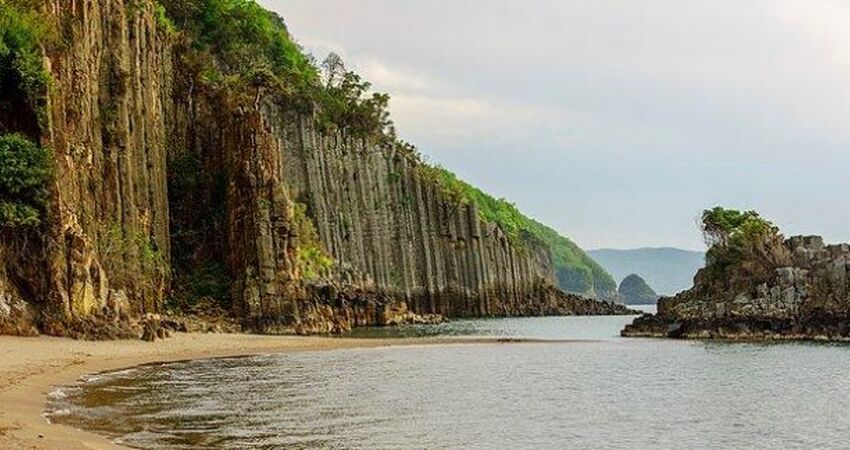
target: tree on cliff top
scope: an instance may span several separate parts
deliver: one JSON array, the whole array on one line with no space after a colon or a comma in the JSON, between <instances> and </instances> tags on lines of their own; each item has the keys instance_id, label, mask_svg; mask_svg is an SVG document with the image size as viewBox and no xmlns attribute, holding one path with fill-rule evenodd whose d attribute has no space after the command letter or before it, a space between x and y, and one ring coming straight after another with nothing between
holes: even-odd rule
<instances>
[{"instance_id":1,"label":"tree on cliff top","mask_svg":"<svg viewBox=\"0 0 850 450\"><path fill-rule=\"evenodd\" d=\"M254 87L253 104L259 105L259 93L267 90L282 94L306 111L316 111L322 128L343 130L356 135L395 138L388 110L389 95L370 91L371 84L354 71L347 70L341 58L332 52L321 66L325 74L323 78L313 56L304 51L293 39L281 17L267 10L252 0L158 0L165 12L159 14L169 27L189 38L193 52L183 62L203 84L230 87L231 93L244 94L246 85Z\"/></svg>"},{"instance_id":2,"label":"tree on cliff top","mask_svg":"<svg viewBox=\"0 0 850 450\"><path fill-rule=\"evenodd\" d=\"M729 277L733 275L740 277L757 277L769 275L777 268L789 263L791 257L783 244L784 239L777 226L762 217L755 211L741 211L716 207L703 212L700 226L709 249L706 255L706 267L712 273L718 276Z\"/></svg>"},{"instance_id":3,"label":"tree on cliff top","mask_svg":"<svg viewBox=\"0 0 850 450\"><path fill-rule=\"evenodd\" d=\"M341 57L335 53L330 53L321 64L324 74L324 88L317 92L316 97L321 106L321 113L322 125L326 127L343 124L347 128L356 133L367 134L378 132L387 133L394 138L394 131L388 110L389 94L374 92L370 94L371 84L354 71L347 70Z\"/></svg>"}]
</instances>

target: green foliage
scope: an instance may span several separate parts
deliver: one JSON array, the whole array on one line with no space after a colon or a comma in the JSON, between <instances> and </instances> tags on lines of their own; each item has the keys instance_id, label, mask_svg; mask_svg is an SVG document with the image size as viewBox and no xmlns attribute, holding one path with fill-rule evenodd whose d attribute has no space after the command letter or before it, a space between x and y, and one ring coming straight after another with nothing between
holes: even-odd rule
<instances>
[{"instance_id":1,"label":"green foliage","mask_svg":"<svg viewBox=\"0 0 850 450\"><path fill-rule=\"evenodd\" d=\"M514 204L505 199L497 199L459 179L451 172L443 168L422 164L417 167L421 176L439 183L446 194L462 203L473 203L477 206L479 214L486 221L498 224L514 244L523 246L526 234L544 243L549 249L553 259L556 277L561 287L567 291L586 294L609 295L616 290L616 284L609 274L572 241L545 225L522 214Z\"/></svg>"},{"instance_id":2,"label":"green foliage","mask_svg":"<svg viewBox=\"0 0 850 450\"><path fill-rule=\"evenodd\" d=\"M175 280L175 289L168 301L168 309L181 309L187 306L194 306L201 298L210 298L223 307L229 306L231 280L226 268L220 261L209 261L200 264L192 270L181 272L179 278Z\"/></svg>"},{"instance_id":3,"label":"green foliage","mask_svg":"<svg viewBox=\"0 0 850 450\"><path fill-rule=\"evenodd\" d=\"M126 229L117 223L113 223L101 234L98 240L98 252L103 257L102 261L111 281L118 285L131 286L143 292L155 292L162 288L170 275L169 265L165 253L158 247L147 233L131 229Z\"/></svg>"},{"instance_id":4,"label":"green foliage","mask_svg":"<svg viewBox=\"0 0 850 450\"><path fill-rule=\"evenodd\" d=\"M156 246L147 234L140 232L126 230L118 224L114 224L105 232L100 243L100 251L107 259L118 260L124 260L127 255L137 255L142 269L146 273L157 273L163 276L167 276L168 263L163 251Z\"/></svg>"},{"instance_id":5,"label":"green foliage","mask_svg":"<svg viewBox=\"0 0 850 450\"><path fill-rule=\"evenodd\" d=\"M773 223L763 218L755 211L741 211L719 207L704 211L702 215L701 228L709 249L706 255L707 268L719 276L743 269L751 273L769 271L782 264L787 256L786 251L782 243L784 238Z\"/></svg>"},{"instance_id":6,"label":"green foliage","mask_svg":"<svg viewBox=\"0 0 850 450\"><path fill-rule=\"evenodd\" d=\"M224 263L225 245L217 236L221 236L225 231L227 216L227 184L225 174L210 172L195 155L187 151L173 156L169 162L169 173L168 186L172 247L180 250L172 252L172 264L174 275L173 289L167 307L175 310L193 306L202 298L210 298L224 308L230 307L231 299L229 288L232 281Z\"/></svg>"},{"instance_id":7,"label":"green foliage","mask_svg":"<svg viewBox=\"0 0 850 450\"><path fill-rule=\"evenodd\" d=\"M170 34L176 33L176 28L173 22L168 16L164 6L158 2L154 6L154 12L155 18L159 27L163 30Z\"/></svg>"},{"instance_id":8,"label":"green foliage","mask_svg":"<svg viewBox=\"0 0 850 450\"><path fill-rule=\"evenodd\" d=\"M753 211L748 211L742 212L737 210L727 209L718 206L712 209L703 211L702 218L701 227L706 242L709 247L716 245L729 245L731 240L743 238L745 234L763 232L771 228L775 228L771 223L761 218L757 212Z\"/></svg>"},{"instance_id":9,"label":"green foliage","mask_svg":"<svg viewBox=\"0 0 850 450\"><path fill-rule=\"evenodd\" d=\"M269 12L252 0L159 0L175 26L191 36L195 49L215 55L217 64L227 73L241 73L259 66L269 67L274 75L291 84L302 87L318 81L318 72L311 60L291 38L282 19L274 13Z\"/></svg>"},{"instance_id":10,"label":"green foliage","mask_svg":"<svg viewBox=\"0 0 850 450\"><path fill-rule=\"evenodd\" d=\"M372 85L355 72L346 69L342 60L336 53L330 53L322 64L324 71L325 88L316 90L317 100L321 106L319 118L321 125L327 128L332 126L343 127L357 134L370 134L378 132L392 132L392 125L388 111L389 95L382 93L368 93Z\"/></svg>"},{"instance_id":11,"label":"green foliage","mask_svg":"<svg viewBox=\"0 0 850 450\"><path fill-rule=\"evenodd\" d=\"M296 257L296 264L302 278L309 281L318 279L326 275L328 271L332 268L334 261L323 248L317 232L311 219L307 214L306 205L296 202L293 209L293 224L295 235L297 236Z\"/></svg>"},{"instance_id":12,"label":"green foliage","mask_svg":"<svg viewBox=\"0 0 850 450\"><path fill-rule=\"evenodd\" d=\"M0 135L0 227L8 228L37 225L41 223L49 194L48 185L52 171L51 159L49 151L32 142L23 136L16 134Z\"/></svg>"},{"instance_id":13,"label":"green foliage","mask_svg":"<svg viewBox=\"0 0 850 450\"><path fill-rule=\"evenodd\" d=\"M48 40L50 26L38 13L30 2L18 0L14 2L0 2L0 91L5 94L0 102L0 116L12 116L21 114L11 100L20 99L35 114L40 127L44 127L46 120L44 106L48 89L50 85L50 77L43 64L39 46Z\"/></svg>"},{"instance_id":14,"label":"green foliage","mask_svg":"<svg viewBox=\"0 0 850 450\"><path fill-rule=\"evenodd\" d=\"M709 255L714 257L734 253L743 253L756 246L779 235L779 230L774 224L760 217L756 211L747 211L743 212L735 210L716 207L710 210L705 210L702 215L701 228L706 242L709 247Z\"/></svg>"},{"instance_id":15,"label":"green foliage","mask_svg":"<svg viewBox=\"0 0 850 450\"><path fill-rule=\"evenodd\" d=\"M330 54L322 65L325 71L324 80L311 55L305 53L291 37L282 18L264 9L252 0L159 0L172 24L190 37L195 55L187 58L187 64L197 71L201 81L210 85L226 88L231 92L241 95L252 94L256 103L264 89L286 95L296 104L310 110L316 110L320 126L327 130L340 129L358 135L373 136L394 135L388 111L389 95L370 92L371 85L355 72L346 70L341 58L335 54ZM245 87L254 88L247 92Z\"/></svg>"}]
</instances>

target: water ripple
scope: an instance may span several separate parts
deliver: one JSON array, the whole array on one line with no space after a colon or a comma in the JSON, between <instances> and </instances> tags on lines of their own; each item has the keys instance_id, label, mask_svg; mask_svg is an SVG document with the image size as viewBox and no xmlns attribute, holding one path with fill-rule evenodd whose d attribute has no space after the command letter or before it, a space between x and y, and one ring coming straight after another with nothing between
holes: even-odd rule
<instances>
[{"instance_id":1,"label":"water ripple","mask_svg":"<svg viewBox=\"0 0 850 450\"><path fill-rule=\"evenodd\" d=\"M489 344L364 349L181 362L89 377L80 387L63 388L50 397L50 419L105 434L126 445L142 448L286 448L441 449L538 448L621 449L644 448L842 448L850 433L850 347L842 345L784 344L734 344L615 338L623 318L584 318L577 322L562 318L462 322L459 327L477 327L481 333L560 338L588 337L595 340L583 343Z\"/></svg>"}]
</instances>

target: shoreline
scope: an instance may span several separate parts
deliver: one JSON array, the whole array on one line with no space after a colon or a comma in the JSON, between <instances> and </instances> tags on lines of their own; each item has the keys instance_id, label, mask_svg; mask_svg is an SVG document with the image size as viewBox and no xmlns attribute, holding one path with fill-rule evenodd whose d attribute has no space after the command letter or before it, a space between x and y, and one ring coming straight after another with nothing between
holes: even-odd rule
<instances>
[{"instance_id":1,"label":"shoreline","mask_svg":"<svg viewBox=\"0 0 850 450\"><path fill-rule=\"evenodd\" d=\"M179 333L168 339L151 343L138 340L106 341L83 341L45 336L31 337L0 336L0 448L17 449L123 449L105 437L59 424L50 424L43 415L48 395L55 386L73 384L83 375L118 370L137 366L198 359L247 356L261 354L417 345L441 345L482 343L499 344L536 341L532 340L516 340L504 341L493 338L350 338L254 335L246 334L209 334Z\"/></svg>"}]
</instances>

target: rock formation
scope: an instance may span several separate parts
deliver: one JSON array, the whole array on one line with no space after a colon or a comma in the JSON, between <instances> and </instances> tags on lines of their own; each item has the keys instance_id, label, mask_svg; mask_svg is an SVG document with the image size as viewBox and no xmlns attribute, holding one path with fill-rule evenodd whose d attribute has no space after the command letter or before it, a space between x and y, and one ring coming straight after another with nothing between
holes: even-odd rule
<instances>
[{"instance_id":1,"label":"rock formation","mask_svg":"<svg viewBox=\"0 0 850 450\"><path fill-rule=\"evenodd\" d=\"M643 278L636 274L630 274L621 281L618 290L618 294L625 305L638 305L655 304L658 298L658 296L651 287L647 284Z\"/></svg>"},{"instance_id":2,"label":"rock formation","mask_svg":"<svg viewBox=\"0 0 850 450\"><path fill-rule=\"evenodd\" d=\"M702 269L695 278L695 287L674 297L659 299L657 315L643 315L623 330L623 336L744 339L799 339L844 340L850 339L850 285L847 280L850 267L850 248L849 244L824 245L823 238L816 236L797 236L786 240L782 246L788 257L783 267L774 267L767 276L752 281L718 289L710 268Z\"/></svg>"},{"instance_id":3,"label":"rock formation","mask_svg":"<svg viewBox=\"0 0 850 450\"><path fill-rule=\"evenodd\" d=\"M133 336L128 320L162 312L165 300L198 277L212 274L228 297L230 310L250 330L270 332L337 332L354 326L391 323L409 315L478 316L625 313L625 308L568 295L554 288L551 258L546 248L530 238L519 245L507 239L498 227L479 218L474 205L456 201L417 169L423 164L402 145L319 125L315 110L305 109L281 93L255 85L248 94L205 82L193 63L192 44L163 25L156 2L144 0L45 0L37 10L45 22L53 25L62 42L41 45L43 64L52 81L41 102L21 101L11 89L0 93L9 104L28 105L12 117L0 113L0 134L21 133L52 151L55 172L42 225L25 229L3 229L0 245L0 333L31 334L39 332L86 337Z\"/></svg>"}]
</instances>

